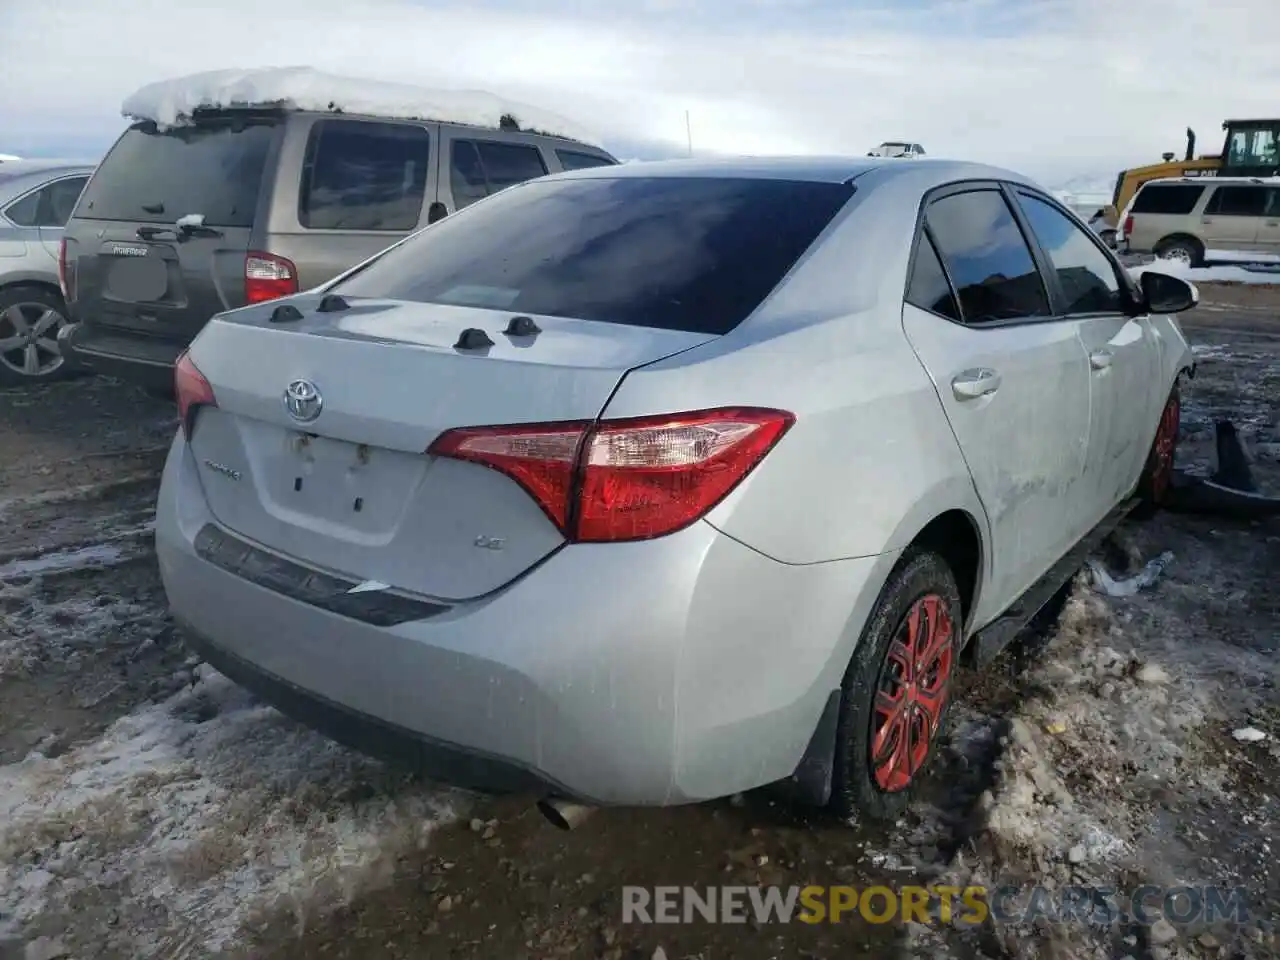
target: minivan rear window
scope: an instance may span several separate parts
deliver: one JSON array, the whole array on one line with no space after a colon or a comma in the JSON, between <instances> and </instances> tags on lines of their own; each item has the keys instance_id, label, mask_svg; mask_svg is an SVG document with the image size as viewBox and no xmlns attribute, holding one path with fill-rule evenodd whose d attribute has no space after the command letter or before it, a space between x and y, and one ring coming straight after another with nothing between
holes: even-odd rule
<instances>
[{"instance_id":1,"label":"minivan rear window","mask_svg":"<svg viewBox=\"0 0 1280 960\"><path fill-rule=\"evenodd\" d=\"M1204 187L1200 185L1163 184L1145 186L1140 189L1133 202L1131 213L1178 215L1185 215L1191 212L1202 195Z\"/></svg>"},{"instance_id":2,"label":"minivan rear window","mask_svg":"<svg viewBox=\"0 0 1280 960\"><path fill-rule=\"evenodd\" d=\"M748 316L777 285L853 194L851 184L760 179L635 177L532 181L506 190L441 221L383 255L333 289L343 295L459 305L712 334L725 334Z\"/></svg>"},{"instance_id":3,"label":"minivan rear window","mask_svg":"<svg viewBox=\"0 0 1280 960\"><path fill-rule=\"evenodd\" d=\"M160 131L150 122L135 124L123 134L99 167L77 205L75 218L173 224L179 217L202 213L206 225L221 227L247 227L252 226L269 148L282 125L278 117L236 116L201 121L197 124Z\"/></svg>"}]
</instances>

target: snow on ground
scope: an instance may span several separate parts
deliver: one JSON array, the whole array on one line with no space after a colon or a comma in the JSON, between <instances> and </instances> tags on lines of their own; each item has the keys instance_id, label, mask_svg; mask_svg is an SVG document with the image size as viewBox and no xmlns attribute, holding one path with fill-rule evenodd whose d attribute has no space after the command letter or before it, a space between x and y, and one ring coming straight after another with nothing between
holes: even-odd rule
<instances>
[{"instance_id":1,"label":"snow on ground","mask_svg":"<svg viewBox=\"0 0 1280 960\"><path fill-rule=\"evenodd\" d=\"M192 669L189 686L171 697L118 720L101 737L51 759L35 751L20 763L0 768L0 941L27 927L103 952L118 950L135 958L208 953L237 946L246 927L284 910L302 927L319 912L389 878L396 856L424 845L431 830L457 816L464 795L407 781L287 720L206 666Z\"/></svg>"},{"instance_id":2,"label":"snow on ground","mask_svg":"<svg viewBox=\"0 0 1280 960\"><path fill-rule=\"evenodd\" d=\"M995 783L966 810L925 809L922 823L904 844L925 850L923 867L939 882L966 885L1038 884L1053 889L1085 884L1131 889L1145 882L1169 887L1187 884L1266 885L1261 870L1229 877L1230 869L1204 854L1205 829L1225 832L1216 817L1231 821L1246 809L1262 836L1275 835L1280 806L1273 796L1251 797L1237 793L1236 779L1249 751L1224 745L1231 731L1266 711L1266 698L1280 680L1275 652L1225 641L1212 628L1215 615L1238 609L1247 592L1212 558L1199 557L1192 537L1178 545L1188 549L1151 588L1126 598L1104 597L1085 574L1078 577L1045 657L1015 680L1030 692L1010 717L997 721L971 705L958 711L951 750L961 770L981 765L983 756L996 752ZM983 948L1011 958L1051 957L1106 958L1116 956L1112 939L1127 931L1076 923L1041 922L997 924ZM1144 937L1154 959L1199 956L1189 941L1241 938L1239 957L1263 957L1276 943L1254 927L1215 932L1193 927L1161 941L1172 930L1133 927L1123 942L1129 951ZM991 934L956 927L946 931L913 929L913 946L943 956L943 943L970 942ZM1149 552L1171 532L1162 520L1156 530L1144 529L1125 548L1132 555ZM957 829L967 841L949 864L928 861L952 840ZM1275 859L1265 841L1256 852L1261 864Z\"/></svg>"},{"instance_id":3,"label":"snow on ground","mask_svg":"<svg viewBox=\"0 0 1280 960\"><path fill-rule=\"evenodd\" d=\"M150 83L123 101L122 114L128 118L154 121L161 127L181 125L199 108L266 106L282 106L288 109L370 115L393 118L453 122L498 129L503 116L511 116L522 129L562 136L598 146L599 140L570 120L534 106L509 101L487 92L420 88L412 85L338 76L303 66L211 71Z\"/></svg>"},{"instance_id":4,"label":"snow on ground","mask_svg":"<svg viewBox=\"0 0 1280 960\"><path fill-rule=\"evenodd\" d=\"M1129 268L1130 274L1136 278L1149 270L1182 278L1194 282L1220 282L1273 285L1280 284L1280 268L1260 265L1243 266L1221 265L1193 268L1174 260L1160 259Z\"/></svg>"}]
</instances>

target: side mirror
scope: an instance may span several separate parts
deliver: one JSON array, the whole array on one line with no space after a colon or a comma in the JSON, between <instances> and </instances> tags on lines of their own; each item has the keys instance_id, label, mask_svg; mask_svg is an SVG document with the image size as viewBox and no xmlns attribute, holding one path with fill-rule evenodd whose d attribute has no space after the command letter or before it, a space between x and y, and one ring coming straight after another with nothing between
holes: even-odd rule
<instances>
[{"instance_id":1,"label":"side mirror","mask_svg":"<svg viewBox=\"0 0 1280 960\"><path fill-rule=\"evenodd\" d=\"M1191 309L1199 303L1198 289L1190 282L1168 274L1147 270L1139 278L1146 308L1150 313L1167 314L1179 313Z\"/></svg>"}]
</instances>

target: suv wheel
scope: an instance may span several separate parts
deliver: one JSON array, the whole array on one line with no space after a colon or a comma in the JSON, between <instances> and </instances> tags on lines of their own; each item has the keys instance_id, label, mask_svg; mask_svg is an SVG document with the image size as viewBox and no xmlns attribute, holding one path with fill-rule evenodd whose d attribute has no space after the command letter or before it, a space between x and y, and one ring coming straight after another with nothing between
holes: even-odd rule
<instances>
[{"instance_id":1,"label":"suv wheel","mask_svg":"<svg viewBox=\"0 0 1280 960\"><path fill-rule=\"evenodd\" d=\"M1198 267L1203 265L1204 251L1197 241L1185 238L1178 238L1162 242L1155 250L1157 258L1178 262L1191 267Z\"/></svg>"},{"instance_id":2,"label":"suv wheel","mask_svg":"<svg viewBox=\"0 0 1280 960\"><path fill-rule=\"evenodd\" d=\"M68 372L57 341L58 333L67 322L65 305L59 295L42 287L27 285L18 285L0 290L0 386L13 386L60 379Z\"/></svg>"},{"instance_id":3,"label":"suv wheel","mask_svg":"<svg viewBox=\"0 0 1280 960\"><path fill-rule=\"evenodd\" d=\"M844 819L861 813L878 820L895 819L906 809L932 757L949 711L953 677L958 665L962 618L959 593L951 570L937 554L909 550L895 567L867 623L844 679L830 810Z\"/></svg>"}]
</instances>

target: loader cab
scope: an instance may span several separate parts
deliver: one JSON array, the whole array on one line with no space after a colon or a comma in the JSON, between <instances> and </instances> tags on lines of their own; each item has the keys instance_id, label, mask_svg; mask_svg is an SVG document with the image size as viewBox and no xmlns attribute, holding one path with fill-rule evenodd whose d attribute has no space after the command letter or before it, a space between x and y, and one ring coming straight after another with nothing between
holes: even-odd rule
<instances>
[{"instance_id":1,"label":"loader cab","mask_svg":"<svg viewBox=\"0 0 1280 960\"><path fill-rule=\"evenodd\" d=\"M1270 177L1280 175L1280 119L1260 120L1227 120L1223 125L1225 136L1218 176L1227 177Z\"/></svg>"}]
</instances>

